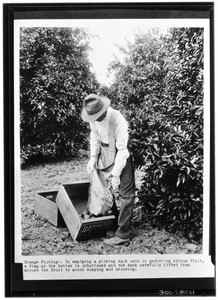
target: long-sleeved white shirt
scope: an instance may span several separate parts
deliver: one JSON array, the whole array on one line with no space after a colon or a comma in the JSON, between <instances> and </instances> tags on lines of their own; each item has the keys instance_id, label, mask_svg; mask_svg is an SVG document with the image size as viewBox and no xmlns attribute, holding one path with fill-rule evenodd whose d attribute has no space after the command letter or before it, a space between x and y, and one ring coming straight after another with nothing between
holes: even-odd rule
<instances>
[{"instance_id":1,"label":"long-sleeved white shirt","mask_svg":"<svg viewBox=\"0 0 218 300\"><path fill-rule=\"evenodd\" d=\"M129 140L128 129L128 124L124 117L119 112L118 117L116 124L117 124L115 131L115 143L117 151L114 163L114 166L111 173L112 176L120 176L121 173L126 164L126 161L129 156L129 152L127 148L128 138ZM90 124L91 129L90 138L90 150L91 156L96 156L99 154L100 144L102 142L108 144L109 142L108 131L109 133L109 122L111 114L113 109L109 106L106 117L100 122L96 121Z\"/></svg>"}]
</instances>

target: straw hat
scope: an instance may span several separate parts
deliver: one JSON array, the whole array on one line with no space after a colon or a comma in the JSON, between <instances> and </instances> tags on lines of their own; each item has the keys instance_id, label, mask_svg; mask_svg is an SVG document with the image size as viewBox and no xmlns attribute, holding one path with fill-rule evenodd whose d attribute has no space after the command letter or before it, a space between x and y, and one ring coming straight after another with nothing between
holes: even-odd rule
<instances>
[{"instance_id":1,"label":"straw hat","mask_svg":"<svg viewBox=\"0 0 218 300\"><path fill-rule=\"evenodd\" d=\"M90 94L84 99L83 106L81 113L81 118L86 122L93 122L95 121L106 111L110 104L110 100L108 97L104 96L99 96L95 94Z\"/></svg>"}]
</instances>

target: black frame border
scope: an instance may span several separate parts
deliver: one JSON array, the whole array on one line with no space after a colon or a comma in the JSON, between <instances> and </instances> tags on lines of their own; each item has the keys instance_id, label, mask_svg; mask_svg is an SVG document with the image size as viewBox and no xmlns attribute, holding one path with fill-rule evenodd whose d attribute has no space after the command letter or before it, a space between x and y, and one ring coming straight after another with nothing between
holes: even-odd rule
<instances>
[{"instance_id":1,"label":"black frame border","mask_svg":"<svg viewBox=\"0 0 218 300\"><path fill-rule=\"evenodd\" d=\"M84 16L91 19L94 16L98 18L136 18L143 14L144 18L161 18L165 17L172 18L209 18L210 22L210 90L211 94L210 105L211 111L210 130L211 134L210 155L210 252L213 264L215 264L215 145L215 135L214 74L214 2L183 2L169 3L165 2L157 3L148 2L142 3L103 3L53 3L45 4L40 3L36 4L3 4L3 56L4 120L4 176L5 206L4 210L5 220L5 297L50 296L54 297L61 296L159 296L158 290L171 290L174 297L176 290L195 290L195 296L215 296L215 278L189 278L177 279L173 278L165 279L129 279L109 280L101 279L99 285L99 280L55 280L55 285L53 280L24 281L22 277L22 264L14 264L14 150L14 110L14 76L13 21L16 19L41 19L45 18L52 19L57 19L80 18Z\"/></svg>"}]
</instances>

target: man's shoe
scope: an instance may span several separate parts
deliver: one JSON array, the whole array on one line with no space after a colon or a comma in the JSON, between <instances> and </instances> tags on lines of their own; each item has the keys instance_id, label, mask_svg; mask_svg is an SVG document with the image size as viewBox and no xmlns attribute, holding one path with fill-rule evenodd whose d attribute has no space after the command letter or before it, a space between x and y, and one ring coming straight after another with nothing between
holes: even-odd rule
<instances>
[{"instance_id":1,"label":"man's shoe","mask_svg":"<svg viewBox=\"0 0 218 300\"><path fill-rule=\"evenodd\" d=\"M114 237L107 239L104 240L104 242L105 244L113 246L124 245L124 244L127 245L131 242L130 241L128 238L124 239L126 238L121 238L117 236L114 236Z\"/></svg>"}]
</instances>

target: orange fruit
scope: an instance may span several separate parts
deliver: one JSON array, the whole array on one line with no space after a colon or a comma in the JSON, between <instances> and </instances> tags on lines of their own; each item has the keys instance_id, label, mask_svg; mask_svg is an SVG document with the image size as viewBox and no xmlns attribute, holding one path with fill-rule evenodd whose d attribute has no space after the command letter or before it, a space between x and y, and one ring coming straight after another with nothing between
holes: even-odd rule
<instances>
[{"instance_id":1,"label":"orange fruit","mask_svg":"<svg viewBox=\"0 0 218 300\"><path fill-rule=\"evenodd\" d=\"M89 214L85 214L84 217L85 220L90 219L90 215Z\"/></svg>"}]
</instances>

